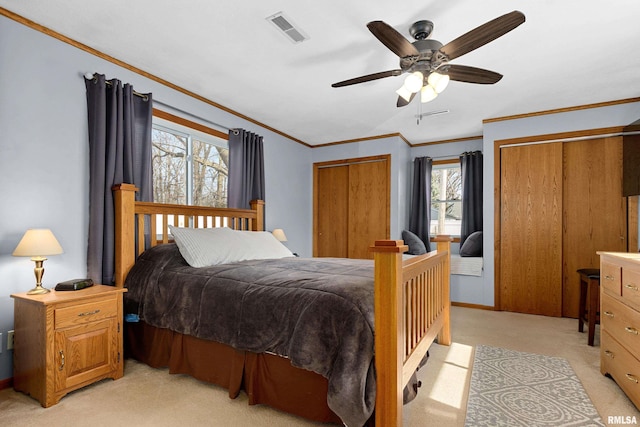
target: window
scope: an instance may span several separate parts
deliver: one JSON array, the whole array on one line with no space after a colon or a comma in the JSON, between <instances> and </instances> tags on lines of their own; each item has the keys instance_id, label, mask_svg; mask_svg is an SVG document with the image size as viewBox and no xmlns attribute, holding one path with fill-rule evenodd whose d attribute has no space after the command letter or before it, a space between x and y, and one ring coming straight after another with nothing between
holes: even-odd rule
<instances>
[{"instance_id":1,"label":"window","mask_svg":"<svg viewBox=\"0 0 640 427\"><path fill-rule=\"evenodd\" d=\"M155 202L204 206L227 207L228 149L228 137L223 133L199 124L154 109L152 137L153 177L153 196Z\"/></svg>"},{"instance_id":2,"label":"window","mask_svg":"<svg viewBox=\"0 0 640 427\"><path fill-rule=\"evenodd\" d=\"M462 191L461 169L459 161L455 160L449 161L434 161L432 170L431 181L431 210L430 233L432 235L443 234L455 236L459 236L461 229L462 199L461 201Z\"/></svg>"}]
</instances>

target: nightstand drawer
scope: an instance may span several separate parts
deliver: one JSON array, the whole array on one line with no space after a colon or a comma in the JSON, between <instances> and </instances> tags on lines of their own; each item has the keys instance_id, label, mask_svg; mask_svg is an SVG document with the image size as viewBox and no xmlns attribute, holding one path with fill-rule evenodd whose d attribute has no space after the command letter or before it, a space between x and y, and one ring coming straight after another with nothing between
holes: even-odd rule
<instances>
[{"instance_id":1,"label":"nightstand drawer","mask_svg":"<svg viewBox=\"0 0 640 427\"><path fill-rule=\"evenodd\" d=\"M638 312L620 302L616 299L603 293L601 305L601 320L602 328L621 344L634 354L640 354L640 319Z\"/></svg>"},{"instance_id":2,"label":"nightstand drawer","mask_svg":"<svg viewBox=\"0 0 640 427\"><path fill-rule=\"evenodd\" d=\"M623 268L622 273L622 296L625 303L629 305L638 310L640 310L640 272L632 270L627 268Z\"/></svg>"},{"instance_id":3,"label":"nightstand drawer","mask_svg":"<svg viewBox=\"0 0 640 427\"><path fill-rule=\"evenodd\" d=\"M600 282L602 287L618 296L621 295L621 266L602 261L601 264L601 275Z\"/></svg>"},{"instance_id":4,"label":"nightstand drawer","mask_svg":"<svg viewBox=\"0 0 640 427\"><path fill-rule=\"evenodd\" d=\"M117 316L117 299L106 300L77 305L70 307L55 309L55 329L83 324Z\"/></svg>"},{"instance_id":5,"label":"nightstand drawer","mask_svg":"<svg viewBox=\"0 0 640 427\"><path fill-rule=\"evenodd\" d=\"M605 331L601 336L601 344L602 348L601 357L601 369L602 373L609 373L629 397L634 402L640 402L640 362Z\"/></svg>"}]
</instances>

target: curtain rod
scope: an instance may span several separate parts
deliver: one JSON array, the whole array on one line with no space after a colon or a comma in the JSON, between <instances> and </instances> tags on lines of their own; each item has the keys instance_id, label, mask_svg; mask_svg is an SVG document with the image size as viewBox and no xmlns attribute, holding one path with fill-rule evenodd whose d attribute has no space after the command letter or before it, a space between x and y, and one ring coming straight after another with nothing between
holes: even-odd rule
<instances>
[{"instance_id":1,"label":"curtain rod","mask_svg":"<svg viewBox=\"0 0 640 427\"><path fill-rule=\"evenodd\" d=\"M238 135L240 131L236 128L229 128L196 115L160 101L154 98L153 103L155 104L159 104L172 109L178 112L192 117L222 129L226 131L233 131L234 135ZM94 73L88 72L84 74L84 78L88 80L93 80L98 81ZM134 95L142 98L147 102L149 98L148 95L133 91ZM105 80L106 84L111 86L114 84L109 80Z\"/></svg>"},{"instance_id":2,"label":"curtain rod","mask_svg":"<svg viewBox=\"0 0 640 427\"><path fill-rule=\"evenodd\" d=\"M190 112L180 109L156 99L154 99L153 102L169 108L182 114L187 115L191 117L207 123L227 131L233 131L236 136L239 132L237 128L229 128L205 118L203 118Z\"/></svg>"},{"instance_id":3,"label":"curtain rod","mask_svg":"<svg viewBox=\"0 0 640 427\"><path fill-rule=\"evenodd\" d=\"M84 78L88 80L97 81L97 79L94 74L88 72L84 74ZM134 95L140 97L146 101L149 99L148 95L134 91L133 92ZM108 85L112 86L114 84L109 80L105 79L105 83Z\"/></svg>"}]
</instances>

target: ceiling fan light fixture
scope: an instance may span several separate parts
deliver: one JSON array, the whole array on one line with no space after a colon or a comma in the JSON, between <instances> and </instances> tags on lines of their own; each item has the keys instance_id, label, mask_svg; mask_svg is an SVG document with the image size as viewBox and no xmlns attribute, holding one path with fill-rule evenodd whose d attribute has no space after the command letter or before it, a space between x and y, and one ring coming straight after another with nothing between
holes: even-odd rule
<instances>
[{"instance_id":1,"label":"ceiling fan light fixture","mask_svg":"<svg viewBox=\"0 0 640 427\"><path fill-rule=\"evenodd\" d=\"M412 93L417 93L422 88L424 81L424 76L419 70L408 75L405 79L404 86L402 86Z\"/></svg>"},{"instance_id":2,"label":"ceiling fan light fixture","mask_svg":"<svg viewBox=\"0 0 640 427\"><path fill-rule=\"evenodd\" d=\"M429 75L427 80L430 86L432 86L436 93L441 93L448 86L450 79L449 75L445 74L441 74L437 72L433 72Z\"/></svg>"},{"instance_id":3,"label":"ceiling fan light fixture","mask_svg":"<svg viewBox=\"0 0 640 427\"><path fill-rule=\"evenodd\" d=\"M409 102L411 101L411 97L413 93L406 88L405 85L403 85L395 92L406 101Z\"/></svg>"},{"instance_id":4,"label":"ceiling fan light fixture","mask_svg":"<svg viewBox=\"0 0 640 427\"><path fill-rule=\"evenodd\" d=\"M432 85L425 85L421 90L421 102L424 103L430 102L438 96L438 94Z\"/></svg>"}]
</instances>

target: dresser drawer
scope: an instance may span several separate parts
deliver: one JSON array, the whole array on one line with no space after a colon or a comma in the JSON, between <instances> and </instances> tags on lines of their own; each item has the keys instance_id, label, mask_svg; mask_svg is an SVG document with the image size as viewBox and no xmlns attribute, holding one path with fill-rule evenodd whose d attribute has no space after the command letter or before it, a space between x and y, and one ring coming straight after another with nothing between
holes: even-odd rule
<instances>
[{"instance_id":1,"label":"dresser drawer","mask_svg":"<svg viewBox=\"0 0 640 427\"><path fill-rule=\"evenodd\" d=\"M616 382L635 405L639 408L640 402L640 362L604 330L601 336L601 372L610 374Z\"/></svg>"},{"instance_id":2,"label":"dresser drawer","mask_svg":"<svg viewBox=\"0 0 640 427\"><path fill-rule=\"evenodd\" d=\"M622 273L622 296L625 304L628 304L638 310L640 310L640 272L629 268L623 268Z\"/></svg>"},{"instance_id":3,"label":"dresser drawer","mask_svg":"<svg viewBox=\"0 0 640 427\"><path fill-rule=\"evenodd\" d=\"M603 294L601 309L601 320L602 328L630 351L634 354L640 354L640 316L638 312L627 306L609 295Z\"/></svg>"},{"instance_id":4,"label":"dresser drawer","mask_svg":"<svg viewBox=\"0 0 640 427\"><path fill-rule=\"evenodd\" d=\"M620 265L613 264L602 260L601 265L600 285L605 289L617 295L621 295L621 275L622 269Z\"/></svg>"},{"instance_id":5,"label":"dresser drawer","mask_svg":"<svg viewBox=\"0 0 640 427\"><path fill-rule=\"evenodd\" d=\"M104 300L96 301L64 308L59 308L55 309L55 329L79 325L116 316L118 307L116 299L106 299Z\"/></svg>"}]
</instances>

